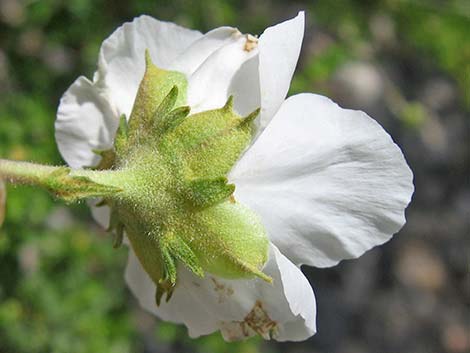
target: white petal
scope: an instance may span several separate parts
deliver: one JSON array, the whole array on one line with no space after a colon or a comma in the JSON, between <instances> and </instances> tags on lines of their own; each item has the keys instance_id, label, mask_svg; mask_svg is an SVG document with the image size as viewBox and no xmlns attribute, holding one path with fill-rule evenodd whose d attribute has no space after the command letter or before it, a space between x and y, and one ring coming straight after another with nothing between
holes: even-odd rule
<instances>
[{"instance_id":1,"label":"white petal","mask_svg":"<svg viewBox=\"0 0 470 353\"><path fill-rule=\"evenodd\" d=\"M88 201L88 205L90 208L93 217L98 224L102 227L106 229L109 227L110 223L110 217L111 211L110 207L106 205L96 207L98 206L95 205L103 200L100 199L94 199Z\"/></svg>"},{"instance_id":2,"label":"white petal","mask_svg":"<svg viewBox=\"0 0 470 353\"><path fill-rule=\"evenodd\" d=\"M83 77L79 77L69 88L65 93L61 99L57 114L57 119L55 123L55 135L59 150L64 159L71 167L76 168L95 165L99 160L98 154L93 153L92 149L106 149L110 148L118 123L115 113L105 98L101 96L91 82Z\"/></svg>"},{"instance_id":3,"label":"white petal","mask_svg":"<svg viewBox=\"0 0 470 353\"><path fill-rule=\"evenodd\" d=\"M246 115L261 106L261 117L257 119L259 135L275 114L281 105L288 91L293 74L299 57L304 31L304 13L300 12L297 17L266 29L259 39L257 49L258 55L243 63L243 64L233 78L229 90L229 94L235 97L235 108L239 114Z\"/></svg>"},{"instance_id":4,"label":"white petal","mask_svg":"<svg viewBox=\"0 0 470 353\"><path fill-rule=\"evenodd\" d=\"M259 76L259 56L257 55L242 63L238 71L231 80L228 90L228 96L233 95L234 99L234 108L240 115L245 116L257 109L261 107L261 94ZM259 122L257 118L255 122Z\"/></svg>"},{"instance_id":5,"label":"white petal","mask_svg":"<svg viewBox=\"0 0 470 353\"><path fill-rule=\"evenodd\" d=\"M303 94L288 98L270 124L256 142L245 154L232 171L230 178L236 185L235 195L238 200L251 208L262 218L272 242L295 264L307 264L322 267L331 266L343 259L358 257L367 250L390 239L405 223L404 211L413 193L412 174L400 150L378 123L363 112L343 109L325 97L312 94Z\"/></svg>"},{"instance_id":6,"label":"white petal","mask_svg":"<svg viewBox=\"0 0 470 353\"><path fill-rule=\"evenodd\" d=\"M299 56L304 33L304 13L300 12L295 18L266 29L259 39L259 67L261 98L261 105L262 109L259 123L260 125L259 133L266 127L281 105L285 98L290 86L290 82L292 78Z\"/></svg>"},{"instance_id":7,"label":"white petal","mask_svg":"<svg viewBox=\"0 0 470 353\"><path fill-rule=\"evenodd\" d=\"M109 95L109 97L118 109L119 114L125 114L129 117L139 84L144 74L145 64L144 53L147 48L156 66L167 69L179 55L195 41L202 36L200 32L184 28L168 22L159 21L148 16L142 16L129 23L125 24L119 28L108 38L104 41L101 48L98 67L99 69L95 79Z\"/></svg>"},{"instance_id":8,"label":"white petal","mask_svg":"<svg viewBox=\"0 0 470 353\"><path fill-rule=\"evenodd\" d=\"M233 32L228 43L224 45L210 55L197 69L189 78L187 97L188 103L191 108L191 112L194 113L221 107L225 104L229 96L230 85L235 75L243 64L258 53L256 48L249 51L245 50L245 45L248 39L239 32ZM239 104L237 97L235 97L235 104Z\"/></svg>"},{"instance_id":9,"label":"white petal","mask_svg":"<svg viewBox=\"0 0 470 353\"><path fill-rule=\"evenodd\" d=\"M232 43L239 36L239 32L236 28L230 27L220 27L210 31L195 41L171 63L169 65L168 69L181 72L187 75L188 77L193 74L206 59L213 53L225 45Z\"/></svg>"},{"instance_id":10,"label":"white petal","mask_svg":"<svg viewBox=\"0 0 470 353\"><path fill-rule=\"evenodd\" d=\"M305 277L300 270L279 252L274 245L270 251L270 258L263 272L273 277L273 285L258 279L248 280L228 280L214 277L208 274L204 279L197 278L180 265L178 271L178 283L172 298L166 303L162 303L158 309L155 305L155 286L140 265L131 249L125 276L130 289L138 299L143 308L166 320L187 325L191 337L209 334L220 329L226 340L242 339L254 333L252 326L246 324L245 318L252 312L251 325L261 324L261 320L265 319L263 328L259 328L260 333L267 335L270 327L269 322L276 326L274 339L282 341L290 340L295 341L306 339L315 333L315 321L316 309L313 291ZM258 315L253 315L253 308Z\"/></svg>"}]
</instances>

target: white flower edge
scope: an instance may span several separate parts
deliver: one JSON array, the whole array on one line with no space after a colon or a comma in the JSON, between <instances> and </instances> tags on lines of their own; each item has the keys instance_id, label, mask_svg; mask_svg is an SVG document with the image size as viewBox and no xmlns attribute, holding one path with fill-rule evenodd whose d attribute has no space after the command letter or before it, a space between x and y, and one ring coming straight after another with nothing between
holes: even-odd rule
<instances>
[{"instance_id":1,"label":"white flower edge","mask_svg":"<svg viewBox=\"0 0 470 353\"><path fill-rule=\"evenodd\" d=\"M260 279L246 280L230 280L219 278L208 273L203 279L196 277L181 264L178 268L178 281L171 301L162 303L159 308L155 306L155 286L140 264L131 248L125 275L126 282L142 307L167 321L185 324L191 337L206 335L220 330L225 339L230 341L243 339L257 334L280 341L302 341L313 335L316 330L316 306L313 291L308 281L301 271L284 256L271 243L269 259L263 271L274 279L272 285Z\"/></svg>"},{"instance_id":2,"label":"white flower edge","mask_svg":"<svg viewBox=\"0 0 470 353\"><path fill-rule=\"evenodd\" d=\"M358 257L371 248L389 240L405 223L405 211L413 193L413 176L400 149L378 123L363 112L341 108L328 98L313 94L300 94L287 99L269 125L253 146L247 151L231 172L230 179L236 186L235 196L238 201L248 206L260 216L271 240L281 252L297 265L306 264L318 267L333 266L342 260Z\"/></svg>"}]
</instances>

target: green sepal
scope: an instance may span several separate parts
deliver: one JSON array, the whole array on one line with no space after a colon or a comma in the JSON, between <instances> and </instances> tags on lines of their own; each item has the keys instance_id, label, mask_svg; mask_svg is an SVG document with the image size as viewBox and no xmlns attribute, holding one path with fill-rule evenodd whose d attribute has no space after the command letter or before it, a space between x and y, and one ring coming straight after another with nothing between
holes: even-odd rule
<instances>
[{"instance_id":1,"label":"green sepal","mask_svg":"<svg viewBox=\"0 0 470 353\"><path fill-rule=\"evenodd\" d=\"M245 118L238 115L233 109L233 98L229 98L224 107L191 115L186 118L175 128L166 134L159 145L160 150L165 154L178 159L184 174L189 178L200 178L211 179L227 175L251 141L254 128L252 121L259 113L258 109Z\"/></svg>"},{"instance_id":2,"label":"green sepal","mask_svg":"<svg viewBox=\"0 0 470 353\"><path fill-rule=\"evenodd\" d=\"M179 260L195 274L200 277L204 277L204 271L200 264L198 259L192 250L178 235L171 233L164 235L161 240L161 246L162 252L167 251L171 256L171 258ZM172 280L174 278L169 278ZM176 282L176 276L175 279Z\"/></svg>"},{"instance_id":3,"label":"green sepal","mask_svg":"<svg viewBox=\"0 0 470 353\"><path fill-rule=\"evenodd\" d=\"M109 232L113 232L113 248L119 248L122 244L123 242L125 226L124 225L121 221L118 213L115 208L113 208L111 204L111 206L110 221L107 230ZM103 201L105 205L107 203L106 202L103 198Z\"/></svg>"},{"instance_id":4,"label":"green sepal","mask_svg":"<svg viewBox=\"0 0 470 353\"><path fill-rule=\"evenodd\" d=\"M97 166L89 168L89 169L100 170L106 170L110 169L114 166L116 155L114 149L102 150L93 149L92 152L96 154L101 157L101 159Z\"/></svg>"},{"instance_id":5,"label":"green sepal","mask_svg":"<svg viewBox=\"0 0 470 353\"><path fill-rule=\"evenodd\" d=\"M170 112L163 117L158 125L157 131L156 131L159 136L163 135L171 131L175 128L189 115L190 111L190 107L186 106L182 106L175 109Z\"/></svg>"},{"instance_id":6,"label":"green sepal","mask_svg":"<svg viewBox=\"0 0 470 353\"><path fill-rule=\"evenodd\" d=\"M176 283L176 275L177 277L175 260L170 249L168 247L164 246L160 248L162 256L163 262L163 278L158 282L161 282L168 281L173 287Z\"/></svg>"},{"instance_id":7,"label":"green sepal","mask_svg":"<svg viewBox=\"0 0 470 353\"><path fill-rule=\"evenodd\" d=\"M60 167L51 173L41 181L42 185L57 197L69 202L75 201L86 198L112 196L122 191L121 189L113 186L100 184L93 181L89 178L84 176L75 176L70 174L70 168L64 167Z\"/></svg>"},{"instance_id":8,"label":"green sepal","mask_svg":"<svg viewBox=\"0 0 470 353\"><path fill-rule=\"evenodd\" d=\"M157 121L157 124L159 119L169 113L174 107L175 106L178 95L178 87L174 85L162 101L156 110L154 116L154 121Z\"/></svg>"},{"instance_id":9,"label":"green sepal","mask_svg":"<svg viewBox=\"0 0 470 353\"><path fill-rule=\"evenodd\" d=\"M117 129L115 138L114 143L114 148L117 154L119 155L124 153L124 152L128 147L128 136L129 132L128 131L129 129L127 119L126 117L123 113L120 117L118 129Z\"/></svg>"},{"instance_id":10,"label":"green sepal","mask_svg":"<svg viewBox=\"0 0 470 353\"><path fill-rule=\"evenodd\" d=\"M258 108L255 110L247 116L241 121L240 126L242 128L246 128L252 130L253 130L253 128L251 124L253 124L254 120L259 116L261 109L262 108Z\"/></svg>"},{"instance_id":11,"label":"green sepal","mask_svg":"<svg viewBox=\"0 0 470 353\"><path fill-rule=\"evenodd\" d=\"M228 181L226 177L217 177L219 178L207 179L195 179L188 182L188 190L185 197L192 207L199 208L204 208L212 206L227 200L233 193L235 189L235 184L228 184Z\"/></svg>"},{"instance_id":12,"label":"green sepal","mask_svg":"<svg viewBox=\"0 0 470 353\"><path fill-rule=\"evenodd\" d=\"M178 235L183 242L189 246L199 261L201 267L206 271L225 278L251 278L255 276L269 282L273 280L262 272L262 268L267 261L269 242L262 222L254 212L237 202L225 201L214 206L186 214L185 218L181 218L178 223L173 225L173 232Z\"/></svg>"},{"instance_id":13,"label":"green sepal","mask_svg":"<svg viewBox=\"0 0 470 353\"><path fill-rule=\"evenodd\" d=\"M173 292L174 288L176 284L177 273L176 262L174 257L169 247L163 244L165 238L162 238L160 242L162 247L160 247L163 265L163 276L156 284L156 303L158 307L160 305L162 296L166 293L166 301L168 302Z\"/></svg>"},{"instance_id":14,"label":"green sepal","mask_svg":"<svg viewBox=\"0 0 470 353\"><path fill-rule=\"evenodd\" d=\"M166 300L164 301L168 302L171 298L175 288L175 284L167 280L160 280L156 285L156 290L155 299L157 307L161 304L161 300L164 294L166 294Z\"/></svg>"},{"instance_id":15,"label":"green sepal","mask_svg":"<svg viewBox=\"0 0 470 353\"><path fill-rule=\"evenodd\" d=\"M159 108L165 109L165 106L178 107L183 105L186 100L186 91L187 83L186 76L180 72L165 70L161 69L154 65L151 58L148 49L145 53L145 59L146 67L144 76L140 84L129 121L129 144L135 146L149 141L153 139L151 132L154 125L154 121ZM161 105L165 98L168 98L167 102L162 106ZM177 86L176 95L173 90Z\"/></svg>"},{"instance_id":16,"label":"green sepal","mask_svg":"<svg viewBox=\"0 0 470 353\"><path fill-rule=\"evenodd\" d=\"M116 226L114 232L113 244L113 248L118 248L122 246L124 235L124 230L125 228L123 223L119 222Z\"/></svg>"}]
</instances>

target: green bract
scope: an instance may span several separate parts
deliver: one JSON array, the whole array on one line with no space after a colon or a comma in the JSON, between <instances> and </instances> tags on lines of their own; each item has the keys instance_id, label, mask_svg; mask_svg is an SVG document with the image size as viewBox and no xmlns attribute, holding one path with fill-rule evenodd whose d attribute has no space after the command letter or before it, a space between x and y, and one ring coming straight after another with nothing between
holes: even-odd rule
<instances>
[{"instance_id":1,"label":"green bract","mask_svg":"<svg viewBox=\"0 0 470 353\"><path fill-rule=\"evenodd\" d=\"M115 246L121 245L124 230L142 265L157 287L156 300L158 305L164 293L170 298L177 279L177 261L181 262L195 274L202 277L206 271L225 278L252 278L257 276L267 281L272 279L261 271L267 260L269 242L263 226L255 213L237 202L232 195L236 186L228 183L226 176L251 141L253 130L252 122L258 114L258 110L244 118L234 113L231 97L222 108L190 115L190 108L185 105L186 77L180 73L157 68L146 53L146 72L140 85L129 122L122 116L112 150L99 152L103 157L98 169L114 169L113 173L95 174L92 178L95 182L116 187L121 191L105 197L103 202L112 208L110 228L116 232Z\"/></svg>"}]
</instances>

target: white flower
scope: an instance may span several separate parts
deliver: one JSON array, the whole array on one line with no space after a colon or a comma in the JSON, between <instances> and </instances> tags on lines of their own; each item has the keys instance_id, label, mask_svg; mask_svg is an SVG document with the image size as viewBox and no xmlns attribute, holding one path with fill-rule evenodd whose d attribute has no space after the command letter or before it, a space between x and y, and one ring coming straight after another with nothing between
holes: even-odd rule
<instances>
[{"instance_id":1,"label":"white flower","mask_svg":"<svg viewBox=\"0 0 470 353\"><path fill-rule=\"evenodd\" d=\"M345 259L358 257L370 248L388 241L405 223L404 211L413 193L412 175L400 150L379 124L362 112L343 109L327 98L313 94L299 94L284 101L299 55L304 29L304 14L300 13L296 18L269 28L257 39L229 27L221 27L204 34L146 16L142 16L116 30L102 45L97 69L92 82L84 77L78 78L64 95L59 106L56 124L56 138L61 153L70 166L76 168L97 164L98 158L91 149L105 149L111 146L121 113L129 116L145 66L143 53L147 48L156 66L185 73L189 82L187 100L192 113L223 106L229 96L234 95L235 110L243 116L261 106L261 113L258 119L258 137L232 170L229 180L236 185L235 198L261 216L271 242L269 260L262 271L273 278L273 285L260 279L242 280L229 280L207 275L201 279L179 265L177 286L170 301L157 307L154 299L155 285L143 270L131 248L125 276L128 285L143 307L165 320L185 324L193 338L220 330L227 340L239 339L256 333L281 341L306 339L316 332L316 306L312 289L299 267L303 264L320 267L332 266ZM97 218L106 224L106 209L92 208Z\"/></svg>"}]
</instances>

